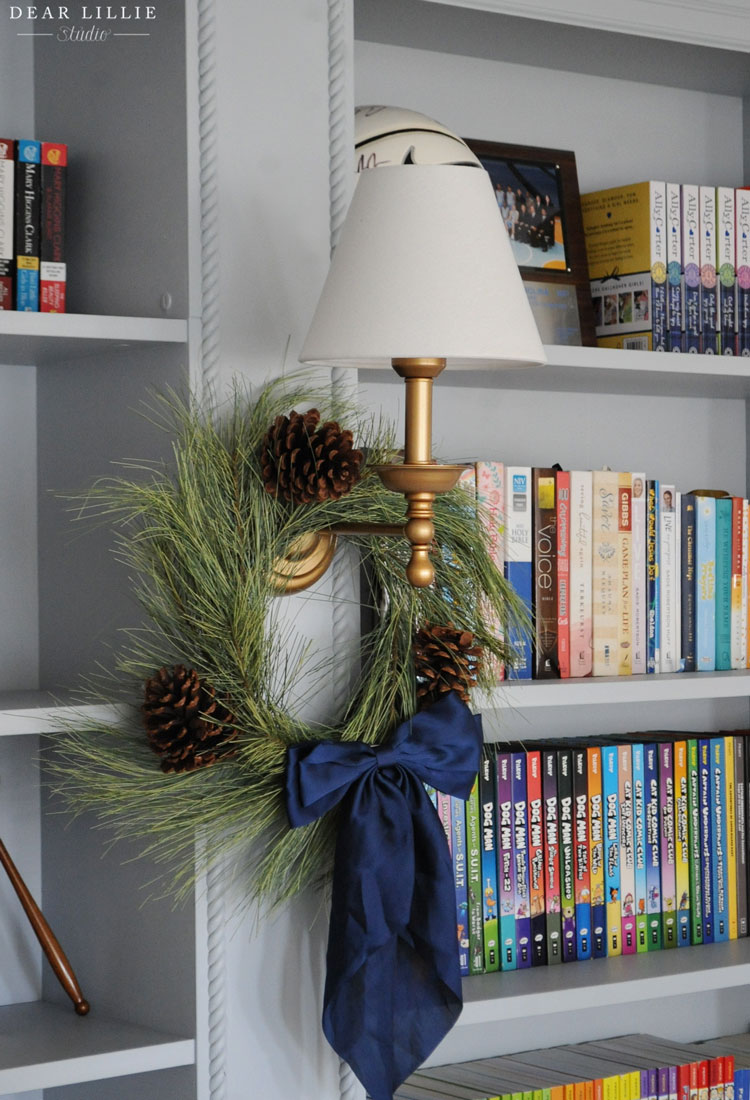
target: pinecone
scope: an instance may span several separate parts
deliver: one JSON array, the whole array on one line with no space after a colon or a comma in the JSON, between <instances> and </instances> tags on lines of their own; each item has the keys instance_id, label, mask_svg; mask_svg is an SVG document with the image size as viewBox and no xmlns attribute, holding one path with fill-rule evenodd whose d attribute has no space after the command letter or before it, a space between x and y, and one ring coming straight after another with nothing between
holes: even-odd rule
<instances>
[{"instance_id":1,"label":"pinecone","mask_svg":"<svg viewBox=\"0 0 750 1100\"><path fill-rule=\"evenodd\" d=\"M341 429L337 422L330 421L320 424L320 414L316 408L303 414L293 410L288 416L278 416L264 437L260 457L263 478L266 491L294 504L306 504L339 498L348 492L359 479L363 457L362 452L354 448L352 431Z\"/></svg>"},{"instance_id":2,"label":"pinecone","mask_svg":"<svg viewBox=\"0 0 750 1100\"><path fill-rule=\"evenodd\" d=\"M143 720L151 746L161 758L161 770L166 773L190 771L213 764L218 760L233 755L235 750L229 743L238 737L232 714L215 696L215 688L201 681L196 671L179 665L169 669L163 668L146 682L145 701L142 707Z\"/></svg>"},{"instance_id":3,"label":"pinecone","mask_svg":"<svg viewBox=\"0 0 750 1100\"><path fill-rule=\"evenodd\" d=\"M469 703L469 690L475 686L482 657L482 650L471 631L457 629L451 622L444 626L426 623L415 636L414 649L415 672L417 680L417 696L421 708L435 702L449 691L456 691L464 702Z\"/></svg>"}]
</instances>

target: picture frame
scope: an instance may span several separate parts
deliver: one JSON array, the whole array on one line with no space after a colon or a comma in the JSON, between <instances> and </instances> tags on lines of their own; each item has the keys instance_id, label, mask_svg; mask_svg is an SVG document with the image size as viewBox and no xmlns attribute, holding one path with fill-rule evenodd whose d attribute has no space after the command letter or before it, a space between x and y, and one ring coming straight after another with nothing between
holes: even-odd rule
<instances>
[{"instance_id":1,"label":"picture frame","mask_svg":"<svg viewBox=\"0 0 750 1100\"><path fill-rule=\"evenodd\" d=\"M498 204L511 237L514 253L544 342L596 346L596 339L575 156L572 151L463 138L488 173L498 196Z\"/></svg>"}]
</instances>

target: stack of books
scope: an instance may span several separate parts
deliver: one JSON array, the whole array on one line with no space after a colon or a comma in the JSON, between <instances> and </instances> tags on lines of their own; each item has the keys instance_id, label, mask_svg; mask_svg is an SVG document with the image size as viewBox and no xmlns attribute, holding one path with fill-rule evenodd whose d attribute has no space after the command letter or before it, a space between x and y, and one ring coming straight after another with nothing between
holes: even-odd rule
<instances>
[{"instance_id":1,"label":"stack of books","mask_svg":"<svg viewBox=\"0 0 750 1100\"><path fill-rule=\"evenodd\" d=\"M598 346L709 354L750 356L750 189L649 181L582 194L581 202Z\"/></svg>"},{"instance_id":2,"label":"stack of books","mask_svg":"<svg viewBox=\"0 0 750 1100\"><path fill-rule=\"evenodd\" d=\"M65 144L0 138L0 310L64 313L66 309L66 251L65 228L67 179L67 148Z\"/></svg>"},{"instance_id":3,"label":"stack of books","mask_svg":"<svg viewBox=\"0 0 750 1100\"><path fill-rule=\"evenodd\" d=\"M643 1034L630 1034L612 1038L418 1070L397 1091L393 1100L708 1100L747 1100L750 1078L750 1035L743 1034L687 1044Z\"/></svg>"},{"instance_id":4,"label":"stack of books","mask_svg":"<svg viewBox=\"0 0 750 1100\"><path fill-rule=\"evenodd\" d=\"M526 636L509 637L517 658L497 676L517 679L602 676L744 669L750 667L748 563L750 559L750 521L747 498L680 491L674 484L647 477L645 473L605 470L571 471L554 468L506 466L503 462L479 461L467 467L460 484L476 501L489 532L493 557L531 613L533 628Z\"/></svg>"},{"instance_id":5,"label":"stack of books","mask_svg":"<svg viewBox=\"0 0 750 1100\"><path fill-rule=\"evenodd\" d=\"M516 743L486 744L478 777L467 801L428 789L448 840L454 870L459 962L463 976L722 942L747 936L749 911L746 836L750 731L706 733L650 732L535 743L533 748Z\"/></svg>"}]
</instances>

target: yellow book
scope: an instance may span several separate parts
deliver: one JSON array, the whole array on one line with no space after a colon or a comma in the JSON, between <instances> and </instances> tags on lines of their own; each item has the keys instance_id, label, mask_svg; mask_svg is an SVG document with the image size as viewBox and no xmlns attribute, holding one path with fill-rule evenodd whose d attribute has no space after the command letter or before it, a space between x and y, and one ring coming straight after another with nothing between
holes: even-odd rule
<instances>
[{"instance_id":1,"label":"yellow book","mask_svg":"<svg viewBox=\"0 0 750 1100\"><path fill-rule=\"evenodd\" d=\"M690 861L688 798L688 762L687 741L675 741L674 746L673 764L674 768L674 824L675 846L675 893L677 912L677 946L687 946L691 944L690 923Z\"/></svg>"},{"instance_id":2,"label":"yellow book","mask_svg":"<svg viewBox=\"0 0 750 1100\"><path fill-rule=\"evenodd\" d=\"M603 1078L603 1100L622 1100L621 1094L620 1075L615 1075Z\"/></svg>"},{"instance_id":3,"label":"yellow book","mask_svg":"<svg viewBox=\"0 0 750 1100\"><path fill-rule=\"evenodd\" d=\"M736 796L734 750L734 737L730 735L724 738L725 746L726 803L727 843L727 867L728 921L729 939L738 939L737 862L736 839Z\"/></svg>"},{"instance_id":4,"label":"yellow book","mask_svg":"<svg viewBox=\"0 0 750 1100\"><path fill-rule=\"evenodd\" d=\"M630 473L620 472L618 476L618 554L619 576L618 653L617 671L619 675L630 675L632 671L633 635L632 611L633 601L632 522L632 478Z\"/></svg>"}]
</instances>

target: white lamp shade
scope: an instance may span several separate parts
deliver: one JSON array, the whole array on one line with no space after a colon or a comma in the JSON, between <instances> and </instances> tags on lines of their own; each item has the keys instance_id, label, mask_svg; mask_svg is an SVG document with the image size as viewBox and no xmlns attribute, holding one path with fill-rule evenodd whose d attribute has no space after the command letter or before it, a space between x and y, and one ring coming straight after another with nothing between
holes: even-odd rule
<instances>
[{"instance_id":1,"label":"white lamp shade","mask_svg":"<svg viewBox=\"0 0 750 1100\"><path fill-rule=\"evenodd\" d=\"M448 368L470 369L543 365L545 355L488 174L482 168L450 165L397 165L361 172L320 299L299 360L338 366L384 367L394 358L445 357Z\"/></svg>"}]
</instances>

